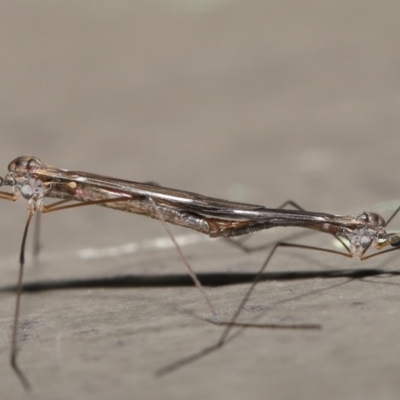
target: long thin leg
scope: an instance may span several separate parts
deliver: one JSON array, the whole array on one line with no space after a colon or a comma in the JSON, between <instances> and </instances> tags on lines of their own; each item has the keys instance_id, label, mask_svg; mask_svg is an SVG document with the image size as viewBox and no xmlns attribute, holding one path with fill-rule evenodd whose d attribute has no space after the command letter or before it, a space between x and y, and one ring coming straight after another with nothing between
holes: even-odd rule
<instances>
[{"instance_id":1,"label":"long thin leg","mask_svg":"<svg viewBox=\"0 0 400 400\"><path fill-rule=\"evenodd\" d=\"M12 334L11 351L10 360L11 366L20 380L25 389L29 391L30 387L29 382L19 367L17 363L17 355L18 329L19 319L20 305L22 289L23 269L25 261L25 247L29 226L34 213L32 210L29 214L25 227L22 240L20 252L20 265L17 286L16 303L15 307L13 327Z\"/></svg>"},{"instance_id":2,"label":"long thin leg","mask_svg":"<svg viewBox=\"0 0 400 400\"><path fill-rule=\"evenodd\" d=\"M206 302L213 315L216 322L219 323L219 319L217 314L210 300L201 283L197 277L195 273L191 267L175 238L172 233L162 214L158 208L156 203L152 197L148 197L149 200L160 221L161 221L167 233L171 239L182 261L185 265L187 269L189 274L193 281L195 285L199 290Z\"/></svg>"},{"instance_id":3,"label":"long thin leg","mask_svg":"<svg viewBox=\"0 0 400 400\"><path fill-rule=\"evenodd\" d=\"M39 255L41 248L40 234L41 226L41 214L42 213L38 212L35 217L34 229L33 240L33 247L32 251L33 255L33 263L35 266L38 265L38 261Z\"/></svg>"},{"instance_id":4,"label":"long thin leg","mask_svg":"<svg viewBox=\"0 0 400 400\"><path fill-rule=\"evenodd\" d=\"M29 390L31 387L29 382L25 375L19 367L17 362L18 344L18 335L19 319L22 290L23 271L25 262L25 249L28 232L31 221L34 214L34 210L30 210L23 234L20 251L20 265L17 286L16 301L14 315L12 334L11 344L10 363L12 368L26 390ZM42 207L41 212L50 212L69 208L109 202L122 201L126 201L127 199L120 199L108 199L97 201L75 204L64 206L59 205L71 201L69 200L63 200L52 204L46 207ZM0 192L0 198L14 201L16 199L13 195L4 192Z\"/></svg>"},{"instance_id":5,"label":"long thin leg","mask_svg":"<svg viewBox=\"0 0 400 400\"><path fill-rule=\"evenodd\" d=\"M225 344L229 340L228 336L233 327L242 327L240 328L252 327L274 329L321 329L320 325L311 324L295 325L265 324L249 324L235 323L241 311L250 297L256 285L260 280L273 255L279 247L290 247L307 249L312 250L317 250L340 255L351 258L351 254L341 252L334 250L297 244L285 243L276 243L268 255L256 277L247 291L235 313L230 322L223 322L220 324L226 326L218 342L204 349L200 352L185 358L179 360L171 364L159 369L156 373L160 376L173 371L214 351Z\"/></svg>"},{"instance_id":6,"label":"long thin leg","mask_svg":"<svg viewBox=\"0 0 400 400\"><path fill-rule=\"evenodd\" d=\"M289 205L296 209L300 210L301 211L305 211L305 209L292 200L288 200L286 201L277 208L279 209L283 209L287 206Z\"/></svg>"},{"instance_id":7,"label":"long thin leg","mask_svg":"<svg viewBox=\"0 0 400 400\"><path fill-rule=\"evenodd\" d=\"M62 204L68 203L74 200L65 199L63 200L62 200L46 205L46 210L58 207ZM86 203L80 203L78 204L86 205Z\"/></svg>"},{"instance_id":8,"label":"long thin leg","mask_svg":"<svg viewBox=\"0 0 400 400\"><path fill-rule=\"evenodd\" d=\"M386 222L385 227L389 226L388 225L399 212L400 210L400 206L399 206L390 217Z\"/></svg>"},{"instance_id":9,"label":"long thin leg","mask_svg":"<svg viewBox=\"0 0 400 400\"><path fill-rule=\"evenodd\" d=\"M167 232L171 239L182 261L185 265L187 269L189 274L193 281L195 285L199 290L204 298L210 310L213 315L216 322L218 323L219 321L217 314L208 296L187 260L182 251L171 231L157 205L153 198L147 197L151 204L159 219L162 223ZM124 201L128 201L133 199L133 197L127 198L105 199L67 205L60 205L70 200L65 200L57 202L45 207L41 210L43 213L47 213L57 211L73 208L85 206L103 204L109 202Z\"/></svg>"},{"instance_id":10,"label":"long thin leg","mask_svg":"<svg viewBox=\"0 0 400 400\"><path fill-rule=\"evenodd\" d=\"M400 250L400 247L395 247L393 248L387 249L382 251L370 254L370 255L363 256L359 259L362 261L369 259L373 257L383 255L383 254L398 250Z\"/></svg>"},{"instance_id":11,"label":"long thin leg","mask_svg":"<svg viewBox=\"0 0 400 400\"><path fill-rule=\"evenodd\" d=\"M236 325L235 323L239 315L246 303L250 297L256 285L260 280L269 262L276 251L280 247L290 247L304 249L321 251L344 256L350 258L353 256L349 253L339 252L339 251L328 249L311 246L290 243L278 242L272 249L263 264L245 295L230 322L229 321L218 342L216 346L222 346L231 330Z\"/></svg>"}]
</instances>

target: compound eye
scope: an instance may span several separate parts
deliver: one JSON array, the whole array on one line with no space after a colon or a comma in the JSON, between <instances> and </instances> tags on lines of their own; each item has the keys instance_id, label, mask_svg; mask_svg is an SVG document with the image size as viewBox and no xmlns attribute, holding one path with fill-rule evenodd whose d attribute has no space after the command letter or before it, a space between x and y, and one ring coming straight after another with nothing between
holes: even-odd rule
<instances>
[{"instance_id":1,"label":"compound eye","mask_svg":"<svg viewBox=\"0 0 400 400\"><path fill-rule=\"evenodd\" d=\"M370 218L369 219L369 214L366 212L364 212L360 214L356 218L360 220L360 221L364 223L368 223Z\"/></svg>"},{"instance_id":2,"label":"compound eye","mask_svg":"<svg viewBox=\"0 0 400 400\"><path fill-rule=\"evenodd\" d=\"M371 212L364 212L357 216L357 217L360 221L366 224L370 224L375 226L382 225L380 226L385 226L385 220L378 214Z\"/></svg>"},{"instance_id":3,"label":"compound eye","mask_svg":"<svg viewBox=\"0 0 400 400\"><path fill-rule=\"evenodd\" d=\"M12 161L9 165L8 168L9 172L18 172L22 170L26 169L27 161L32 157L26 156L20 156Z\"/></svg>"},{"instance_id":4,"label":"compound eye","mask_svg":"<svg viewBox=\"0 0 400 400\"><path fill-rule=\"evenodd\" d=\"M27 163L27 168L28 170L33 169L40 168L39 160L34 158L31 158Z\"/></svg>"},{"instance_id":5,"label":"compound eye","mask_svg":"<svg viewBox=\"0 0 400 400\"><path fill-rule=\"evenodd\" d=\"M395 235L395 236L392 237L390 241L391 246L396 247L400 247L400 236Z\"/></svg>"},{"instance_id":6,"label":"compound eye","mask_svg":"<svg viewBox=\"0 0 400 400\"><path fill-rule=\"evenodd\" d=\"M22 176L27 173L30 169L40 168L41 163L40 160L34 157L30 156L20 156L12 161L9 165L7 170L11 173L17 174L18 176Z\"/></svg>"}]
</instances>

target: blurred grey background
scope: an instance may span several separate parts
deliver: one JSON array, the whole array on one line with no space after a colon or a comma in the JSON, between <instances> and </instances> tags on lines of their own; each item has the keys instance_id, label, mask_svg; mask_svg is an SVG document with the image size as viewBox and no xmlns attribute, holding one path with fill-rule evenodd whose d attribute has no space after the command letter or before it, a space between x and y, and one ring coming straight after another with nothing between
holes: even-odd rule
<instances>
[{"instance_id":1,"label":"blurred grey background","mask_svg":"<svg viewBox=\"0 0 400 400\"><path fill-rule=\"evenodd\" d=\"M147 181L217 197L275 207L291 198L308 209L339 214L376 210L387 216L400 199L398 185L400 106L399 7L398 1L292 1L222 0L42 1L3 2L0 8L0 124L2 176L11 160L22 154L32 154L52 165L139 181ZM154 378L155 369L216 342L220 329L192 317L190 311L207 318L209 312L193 288L181 288L54 291L24 296L24 332L20 360L39 398L110 398L118 393L118 398L321 398L395 399L400 387L398 358L399 282L394 275L377 285L358 282L340 286L347 279L270 282L254 296L254 309L273 308L278 320L288 314L304 322L319 322L325 327L321 333L247 331L227 347L164 378ZM186 273L174 251L146 250L114 259L83 260L80 250L141 242L166 235L158 222L94 207L44 215L42 234L42 265L36 270L27 265L27 280L78 278L128 273ZM2 288L16 281L18 251L26 215L26 201L1 202ZM257 270L265 255L255 257L240 254L230 246L201 244L184 249L195 268L216 272ZM274 260L273 270L357 269L361 264L323 254L305 254L292 251ZM24 394L7 363L14 293L1 294L1 390L9 398ZM209 289L223 317L228 319L248 285ZM362 268L399 268L395 256L367 261ZM293 294L288 311L274 308L276 295L284 297ZM309 239L308 244L331 244L318 236ZM324 291L329 286L329 293L304 296L300 293ZM190 316L179 312L183 300ZM130 314L123 314L127 306L136 308ZM363 304L361 309L351 309L350 305ZM187 231L175 229L176 234L186 235ZM265 313L265 323L272 315Z\"/></svg>"}]
</instances>

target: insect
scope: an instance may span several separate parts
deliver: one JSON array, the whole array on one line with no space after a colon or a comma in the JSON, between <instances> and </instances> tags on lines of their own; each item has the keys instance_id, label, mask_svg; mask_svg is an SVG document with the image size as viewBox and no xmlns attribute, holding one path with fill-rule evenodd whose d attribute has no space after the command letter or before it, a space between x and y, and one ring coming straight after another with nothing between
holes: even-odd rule
<instances>
[{"instance_id":1,"label":"insect","mask_svg":"<svg viewBox=\"0 0 400 400\"><path fill-rule=\"evenodd\" d=\"M280 247L291 247L328 252L351 258L357 256L361 261L400 248L400 233L391 233L386 231L386 227L399 211L399 206L387 222L378 214L371 212L363 212L356 216L340 215L305 211L295 203L290 201L275 210L261 206L222 200L190 192L163 187L152 183L138 183L85 172L71 171L50 166L33 156L19 156L8 165L8 173L0 181L0 186L12 186L12 192L0 192L0 198L15 201L22 195L28 202L28 216L23 235L20 253L20 263L11 347L11 365L25 388L29 388L29 382L17 364L17 334L23 274L25 245L29 226L35 212L47 213L81 206L96 205L147 216L161 221L174 244L193 281L202 294L217 322L218 317L207 295L176 241L167 223L185 227L213 237L223 237L230 238L276 227L301 227L331 234L342 244L343 251L298 244L279 242L273 247L229 323L220 323L226 326L216 346L222 345L276 250ZM320 327L317 325L291 325L278 327L313 329ZM389 245L393 247L383 251L366 255L367 250L372 246L378 251ZM55 203L45 205L45 198L59 199ZM298 209L282 209L288 203Z\"/></svg>"}]
</instances>

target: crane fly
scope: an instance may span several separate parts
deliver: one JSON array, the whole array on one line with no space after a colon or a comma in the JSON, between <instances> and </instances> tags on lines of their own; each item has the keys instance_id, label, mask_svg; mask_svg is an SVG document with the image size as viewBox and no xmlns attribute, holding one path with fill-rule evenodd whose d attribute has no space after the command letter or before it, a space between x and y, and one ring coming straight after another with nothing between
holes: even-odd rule
<instances>
[{"instance_id":1,"label":"crane fly","mask_svg":"<svg viewBox=\"0 0 400 400\"><path fill-rule=\"evenodd\" d=\"M0 181L0 186L12 186L11 192L0 192L0 198L15 201L21 196L28 201L28 216L23 235L20 253L20 263L11 347L11 365L25 388L29 388L29 382L17 364L17 337L24 262L25 245L29 226L35 212L47 213L81 206L96 205L147 216L161 221L174 244L194 283L200 291L217 322L218 318L209 298L181 250L167 223L189 228L212 237L221 237L230 238L276 227L301 227L331 234L341 243L343 251L291 243L279 242L274 245L230 321L222 324L226 326L215 347L221 347L257 283L260 279L272 256L279 247L291 247L322 251L348 257L358 257L361 261L400 248L400 233L391 233L386 231L386 227L399 211L399 206L387 222L379 214L371 212L363 212L358 215L334 215L326 213L306 211L290 200L279 208L267 208L263 206L227 201L190 192L163 187L153 183L140 183L84 172L62 169L51 166L32 156L19 156L8 165L8 173ZM308 324L298 325L277 325L272 324L264 326L275 328L286 328L319 329L319 325ZM379 251L389 245L393 247L383 251L365 255L370 246ZM45 205L45 198L59 199L55 203ZM283 209L288 204L293 206L297 209Z\"/></svg>"}]
</instances>

